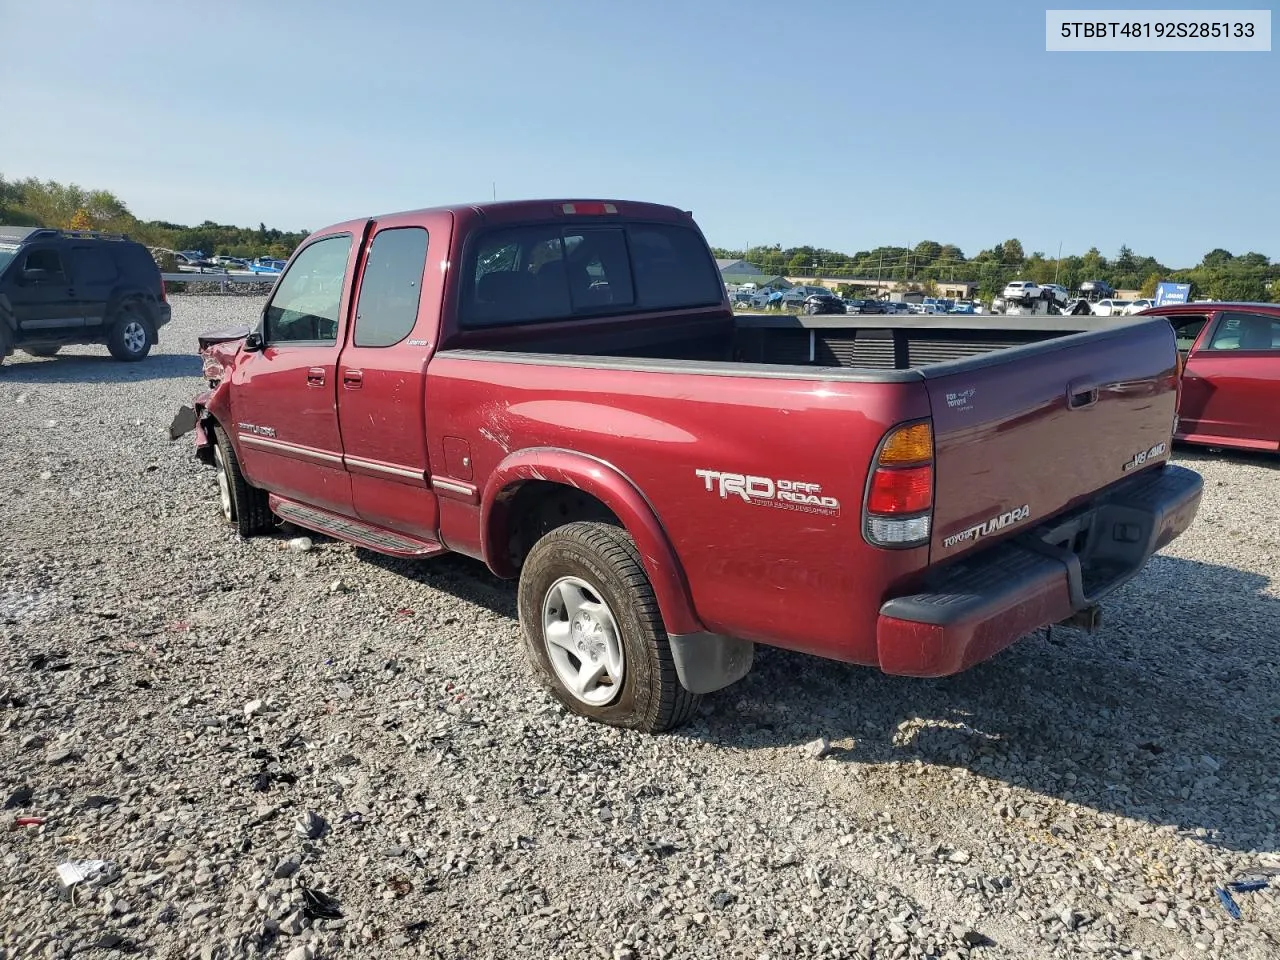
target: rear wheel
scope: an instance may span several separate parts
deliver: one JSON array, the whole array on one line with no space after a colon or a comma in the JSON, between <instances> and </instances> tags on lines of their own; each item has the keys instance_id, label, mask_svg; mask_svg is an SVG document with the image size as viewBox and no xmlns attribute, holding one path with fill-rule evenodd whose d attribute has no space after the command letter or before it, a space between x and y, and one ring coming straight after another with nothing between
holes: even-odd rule
<instances>
[{"instance_id":1,"label":"rear wheel","mask_svg":"<svg viewBox=\"0 0 1280 960\"><path fill-rule=\"evenodd\" d=\"M265 492L249 485L243 476L233 447L222 429L215 427L215 443L213 457L217 473L220 509L226 521L235 525L240 536L246 538L265 532L271 528L273 519Z\"/></svg>"},{"instance_id":2,"label":"rear wheel","mask_svg":"<svg viewBox=\"0 0 1280 960\"><path fill-rule=\"evenodd\" d=\"M42 358L47 358L55 356L60 350L60 345L50 345L46 346L34 346L24 348L24 352L33 357Z\"/></svg>"},{"instance_id":3,"label":"rear wheel","mask_svg":"<svg viewBox=\"0 0 1280 960\"><path fill-rule=\"evenodd\" d=\"M691 718L700 700L680 684L656 600L632 539L623 529L603 522L574 522L550 531L533 546L522 567L517 597L527 657L538 676L570 711L607 724L647 732L670 730Z\"/></svg>"},{"instance_id":4,"label":"rear wheel","mask_svg":"<svg viewBox=\"0 0 1280 960\"><path fill-rule=\"evenodd\" d=\"M109 351L115 359L127 362L136 362L145 358L155 342L155 333L150 320L146 318L136 304L126 303L119 308L109 334L107 342Z\"/></svg>"},{"instance_id":5,"label":"rear wheel","mask_svg":"<svg viewBox=\"0 0 1280 960\"><path fill-rule=\"evenodd\" d=\"M11 349L12 345L12 339L8 328L4 321L0 319L0 364L2 366Z\"/></svg>"}]
</instances>

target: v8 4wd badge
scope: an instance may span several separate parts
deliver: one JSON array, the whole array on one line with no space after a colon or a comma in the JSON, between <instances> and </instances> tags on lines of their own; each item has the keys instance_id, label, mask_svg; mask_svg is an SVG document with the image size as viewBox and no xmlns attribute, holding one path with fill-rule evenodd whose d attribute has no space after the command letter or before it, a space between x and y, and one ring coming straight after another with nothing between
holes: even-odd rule
<instances>
[{"instance_id":1,"label":"v8 4wd badge","mask_svg":"<svg viewBox=\"0 0 1280 960\"><path fill-rule=\"evenodd\" d=\"M1165 454L1168 448L1167 443L1161 442L1149 448L1136 452L1122 467L1122 472L1129 472Z\"/></svg>"}]
</instances>

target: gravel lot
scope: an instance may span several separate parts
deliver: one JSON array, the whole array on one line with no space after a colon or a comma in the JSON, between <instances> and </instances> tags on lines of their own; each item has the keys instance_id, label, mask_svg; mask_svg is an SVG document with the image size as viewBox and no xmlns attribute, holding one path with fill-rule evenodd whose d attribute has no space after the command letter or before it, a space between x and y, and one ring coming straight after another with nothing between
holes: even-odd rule
<instances>
[{"instance_id":1,"label":"gravel lot","mask_svg":"<svg viewBox=\"0 0 1280 960\"><path fill-rule=\"evenodd\" d=\"M1034 637L961 677L927 683L763 649L748 680L710 698L690 728L660 737L627 734L569 717L534 685L519 652L513 588L463 558L401 564L317 536L311 552L289 550L289 533L242 543L220 523L212 474L164 434L175 409L201 386L194 334L253 318L259 298L177 296L161 349L141 365L115 364L101 347L70 348L52 361L13 357L0 370L0 479L8 534L0 543L0 799L7 799L0 845L1 958L139 955L170 958L394 956L583 958L748 957L1185 957L1280 957L1279 889L1237 893L1238 921L1219 903L1214 887L1280 863L1280 459L1178 455L1206 475L1206 501L1196 526L1105 607L1106 625L1094 637L1063 629ZM110 861L115 872L60 897L57 864L83 858ZM13 826L20 815L46 818L42 826Z\"/></svg>"}]
</instances>

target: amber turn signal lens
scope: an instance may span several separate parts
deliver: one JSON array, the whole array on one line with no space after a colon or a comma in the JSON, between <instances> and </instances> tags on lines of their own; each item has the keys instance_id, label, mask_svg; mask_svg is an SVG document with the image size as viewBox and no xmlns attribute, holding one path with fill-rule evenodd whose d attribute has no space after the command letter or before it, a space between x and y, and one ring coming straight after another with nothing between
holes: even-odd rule
<instances>
[{"instance_id":1,"label":"amber turn signal lens","mask_svg":"<svg viewBox=\"0 0 1280 960\"><path fill-rule=\"evenodd\" d=\"M933 455L933 442L931 426L926 422L896 429L889 437L883 447L879 456L879 463L883 465L894 465L919 463L931 460Z\"/></svg>"}]
</instances>

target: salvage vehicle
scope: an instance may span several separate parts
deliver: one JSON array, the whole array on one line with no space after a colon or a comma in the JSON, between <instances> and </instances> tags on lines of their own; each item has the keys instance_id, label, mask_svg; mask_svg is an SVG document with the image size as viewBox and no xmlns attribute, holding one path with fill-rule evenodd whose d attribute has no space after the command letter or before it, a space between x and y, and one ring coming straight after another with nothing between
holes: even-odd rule
<instances>
[{"instance_id":1,"label":"salvage vehicle","mask_svg":"<svg viewBox=\"0 0 1280 960\"><path fill-rule=\"evenodd\" d=\"M1164 315L1173 327L1184 367L1175 440L1218 448L1266 451L1280 451L1280 304L1215 302L1167 305L1145 309L1141 315Z\"/></svg>"},{"instance_id":2,"label":"salvage vehicle","mask_svg":"<svg viewBox=\"0 0 1280 960\"><path fill-rule=\"evenodd\" d=\"M1177 354L1170 324L1162 318L853 317L734 314L707 242L690 213L669 206L627 201L545 200L450 206L349 221L316 231L292 255L254 328L200 339L208 388L176 416L171 436L194 430L196 456L216 469L222 515L244 536L269 532L277 518L394 557L425 558L452 551L480 559L499 577L515 578L524 654L566 708L603 722L650 732L671 728L691 717L699 697L744 677L758 642L916 677L940 677L974 666L1036 629L1058 623L1096 626L1098 604L1192 522L1202 494L1199 474L1167 462L1176 404Z\"/></svg>"},{"instance_id":3,"label":"salvage vehicle","mask_svg":"<svg viewBox=\"0 0 1280 960\"><path fill-rule=\"evenodd\" d=\"M142 361L158 341L158 331L171 320L171 312L159 267L145 246L122 235L51 228L0 226L0 363L17 348L34 357L52 357L68 344L105 344L114 359L130 362Z\"/></svg>"}]
</instances>

